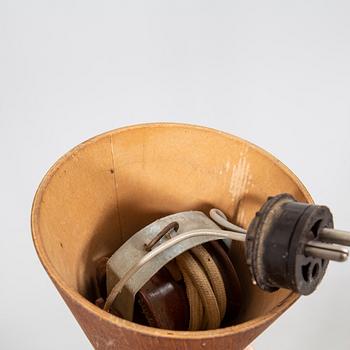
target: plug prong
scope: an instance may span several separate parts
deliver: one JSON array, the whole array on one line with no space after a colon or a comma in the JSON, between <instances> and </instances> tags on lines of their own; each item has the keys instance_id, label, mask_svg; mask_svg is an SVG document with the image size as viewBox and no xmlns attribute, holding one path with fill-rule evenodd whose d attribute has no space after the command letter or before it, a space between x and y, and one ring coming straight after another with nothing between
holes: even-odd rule
<instances>
[{"instance_id":1,"label":"plug prong","mask_svg":"<svg viewBox=\"0 0 350 350\"><path fill-rule=\"evenodd\" d=\"M343 245L350 246L350 232L346 231L328 228L323 228L319 233L319 240L323 241L324 242L333 243Z\"/></svg>"},{"instance_id":2,"label":"plug prong","mask_svg":"<svg viewBox=\"0 0 350 350\"><path fill-rule=\"evenodd\" d=\"M309 241L304 249L304 253L309 256L317 257L322 259L335 261L339 262L343 262L347 260L349 255L349 251L345 248L337 245L316 241Z\"/></svg>"}]
</instances>

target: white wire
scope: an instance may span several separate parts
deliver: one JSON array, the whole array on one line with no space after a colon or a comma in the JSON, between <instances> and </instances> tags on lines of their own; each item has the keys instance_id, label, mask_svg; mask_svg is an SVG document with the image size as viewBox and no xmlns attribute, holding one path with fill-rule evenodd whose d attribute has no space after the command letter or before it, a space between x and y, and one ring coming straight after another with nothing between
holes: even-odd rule
<instances>
[{"instance_id":1,"label":"white wire","mask_svg":"<svg viewBox=\"0 0 350 350\"><path fill-rule=\"evenodd\" d=\"M226 216L220 209L214 208L210 210L209 214L212 220L214 221L220 226L228 230L236 232L245 233L246 233L246 230L228 221L227 217Z\"/></svg>"}]
</instances>

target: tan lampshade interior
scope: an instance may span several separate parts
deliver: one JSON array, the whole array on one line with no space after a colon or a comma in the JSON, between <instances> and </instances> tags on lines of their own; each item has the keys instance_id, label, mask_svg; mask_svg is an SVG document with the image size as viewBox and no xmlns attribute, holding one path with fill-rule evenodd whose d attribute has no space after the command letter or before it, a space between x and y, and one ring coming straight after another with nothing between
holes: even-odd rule
<instances>
[{"instance_id":1,"label":"tan lampshade interior","mask_svg":"<svg viewBox=\"0 0 350 350\"><path fill-rule=\"evenodd\" d=\"M268 196L283 192L289 192L299 200L311 202L311 198L301 183L284 165L263 150L243 140L218 131L195 126L172 124L150 124L116 130L97 137L80 145L57 162L44 179L37 194L33 209L33 237L39 255L46 269L92 342L96 348L107 348L96 333L100 333L124 350L126 334L141 334L143 343L138 348L143 349L153 343L152 335L156 335L164 348L170 338L169 349L185 349L184 340L196 350L199 341L197 335L187 335L182 332L169 332L135 325L104 313L85 299L90 299L95 261L102 256L111 254L136 231L160 217L185 210L201 210L207 213L211 207L220 208L233 222L246 228L257 211ZM208 349L224 340L239 349L250 343L252 339L298 298L285 289L271 294L263 292L253 285L245 263L244 248L242 244L234 243L231 253L231 258L239 274L244 293L244 304L240 319L241 325L213 332L213 342L209 333L202 333L201 339L209 338ZM105 329L100 331L97 320L108 323L110 330L117 329L112 336ZM133 343L130 335L129 344L135 349L138 343Z\"/></svg>"}]
</instances>

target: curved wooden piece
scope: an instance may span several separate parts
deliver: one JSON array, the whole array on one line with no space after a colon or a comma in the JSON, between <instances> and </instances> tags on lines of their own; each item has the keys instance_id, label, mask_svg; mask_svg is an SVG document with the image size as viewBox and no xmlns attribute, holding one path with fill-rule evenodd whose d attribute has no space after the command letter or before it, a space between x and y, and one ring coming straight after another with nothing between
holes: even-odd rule
<instances>
[{"instance_id":1,"label":"curved wooden piece","mask_svg":"<svg viewBox=\"0 0 350 350\"><path fill-rule=\"evenodd\" d=\"M270 154L243 140L219 131L195 126L176 124L149 124L123 128L100 135L78 146L61 158L49 171L40 185L34 201L32 215L32 230L34 243L42 263L57 288L93 345L97 349L192 349L244 349L280 315L297 300L298 296L284 289L269 295L252 285L245 261L243 244L239 243L233 245L230 257L237 271L243 290L244 302L238 325L216 330L196 332L170 331L141 326L105 312L89 301L93 298L93 278L96 261L103 256L110 256L128 237L159 217L185 210L201 210L207 213L213 207L221 208L237 225L246 227L267 196L283 192L290 192L297 200L311 202L311 197L293 173Z\"/></svg>"}]
</instances>

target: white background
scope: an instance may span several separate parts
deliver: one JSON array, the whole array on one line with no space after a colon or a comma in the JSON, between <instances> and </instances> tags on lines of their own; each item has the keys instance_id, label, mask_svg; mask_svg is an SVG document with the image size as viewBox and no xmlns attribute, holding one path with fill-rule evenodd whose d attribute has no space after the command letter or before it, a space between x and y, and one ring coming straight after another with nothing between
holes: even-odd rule
<instances>
[{"instance_id":1,"label":"white background","mask_svg":"<svg viewBox=\"0 0 350 350\"><path fill-rule=\"evenodd\" d=\"M211 126L243 137L270 151L286 164L299 176L318 203L330 205L338 228L350 229L350 150L350 3L346 1L220 1L192 0L126 1L32 1L0 0L0 161L1 284L0 293L0 349L90 349L90 345L40 265L32 244L29 227L31 203L36 189L45 172L56 159L76 144L99 133L118 127L141 122L162 121L177 121ZM318 292L300 301L254 342L256 350L292 349L305 350L348 350L350 346L349 316L350 264L332 263Z\"/></svg>"}]
</instances>

